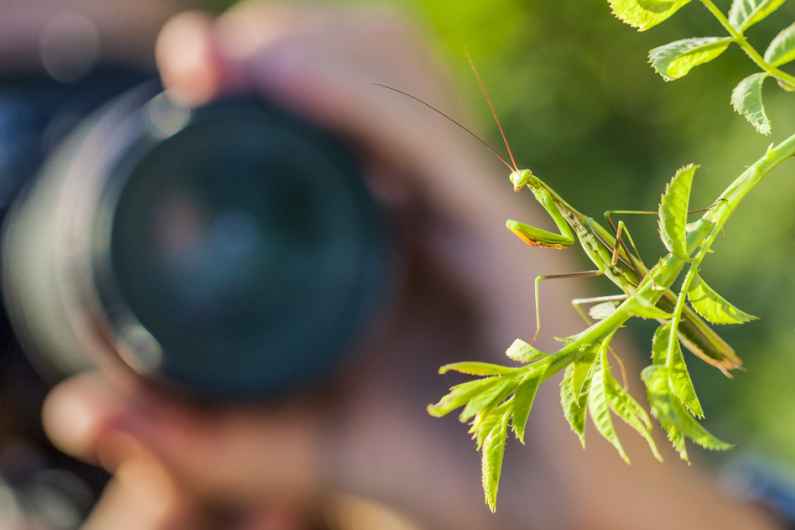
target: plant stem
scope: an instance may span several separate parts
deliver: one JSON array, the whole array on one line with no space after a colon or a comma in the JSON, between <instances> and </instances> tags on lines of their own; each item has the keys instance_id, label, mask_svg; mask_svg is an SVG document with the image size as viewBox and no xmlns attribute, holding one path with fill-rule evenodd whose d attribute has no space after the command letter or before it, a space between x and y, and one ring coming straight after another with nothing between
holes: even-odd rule
<instances>
[{"instance_id":1,"label":"plant stem","mask_svg":"<svg viewBox=\"0 0 795 530\"><path fill-rule=\"evenodd\" d=\"M714 4L713 0L700 0L704 6L717 20L746 54L758 67L771 76L774 77L791 86L795 86L795 77L768 63L763 57L749 42L742 32L738 31L730 22L721 10Z\"/></svg>"},{"instance_id":2,"label":"plant stem","mask_svg":"<svg viewBox=\"0 0 795 530\"><path fill-rule=\"evenodd\" d=\"M707 211L698 222L712 227L707 231L703 231L696 227L695 233L701 233L700 239L689 243L700 249L690 261L691 266L684 280L672 319L681 318L686 293L694 278L700 264L709 252L716 238L740 203L750 191L754 189L769 172L789 158L795 156L795 133L775 147L769 148L767 152L733 181L714 202L714 206ZM553 355L548 368L544 376L544 380L548 379L598 342L621 326L636 314L634 310L639 304L648 305L657 303L665 290L673 284L688 261L669 254L664 257L652 268L633 294L624 301L611 315L587 328Z\"/></svg>"}]
</instances>

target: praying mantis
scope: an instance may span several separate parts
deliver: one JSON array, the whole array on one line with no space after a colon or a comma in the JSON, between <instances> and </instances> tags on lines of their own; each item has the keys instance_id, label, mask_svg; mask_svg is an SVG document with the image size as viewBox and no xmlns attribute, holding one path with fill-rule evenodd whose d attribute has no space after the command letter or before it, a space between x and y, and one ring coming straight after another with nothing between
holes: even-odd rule
<instances>
[{"instance_id":1,"label":"praying mantis","mask_svg":"<svg viewBox=\"0 0 795 530\"><path fill-rule=\"evenodd\" d=\"M528 189L558 229L557 233L512 219L506 220L506 227L527 246L561 250L574 246L577 242L596 269L580 272L537 275L533 282L535 317L535 331L530 343L535 343L542 329L540 296L542 281L604 276L621 290L621 294L586 298L577 298L571 301L573 308L588 325L593 323L588 314L582 309L584 305L600 304L597 311L602 314L613 312L615 303L625 300L638 289L641 282L649 273L649 269L643 260L625 222L621 219L616 223L612 217L619 215L656 215L657 212L626 210L610 210L603 213L613 231L608 230L593 218L582 213L566 201L548 184L528 169L520 169L488 89L471 57L467 54L467 60L500 134L508 159L461 123L427 102L399 89L380 83L375 84L410 98L445 118L487 147L510 172L508 179L517 193ZM689 307L685 305L679 329L679 339L690 352L731 378L730 371L742 366L742 361L733 348L724 340L697 314ZM674 309L677 295L665 288L657 304L662 315Z\"/></svg>"},{"instance_id":2,"label":"praying mantis","mask_svg":"<svg viewBox=\"0 0 795 530\"><path fill-rule=\"evenodd\" d=\"M519 367L472 361L443 365L438 373L456 372L479 377L453 386L437 403L428 406L428 413L439 418L461 408L460 422L470 423L470 432L482 457L483 490L489 509L495 510L509 426L521 444L539 386L563 371L560 387L563 414L584 448L586 419L589 415L600 435L613 445L623 460L630 462L611 420L615 414L645 439L655 459L663 460L651 433L653 425L647 410L627 390L626 377L623 385L612 376L608 353L612 353L611 340L627 321L635 317L660 321L651 345L651 364L641 372L649 408L681 459L688 461L687 440L711 451L732 448L698 423L705 416L688 371L681 345L728 376L743 363L733 349L707 324L741 324L757 318L734 307L705 283L698 270L722 230L743 199L775 168L795 156L795 134L776 145L771 145L764 155L742 172L696 220L688 223L690 192L698 166L691 164L679 169L662 195L657 215L661 239L668 252L651 267L646 266L624 221L613 222L612 216L646 212L615 210L604 213L613 231L576 209L529 169L520 169L489 94L473 62L468 60L500 133L508 158L457 121L418 97L387 85L377 84L413 99L448 119L487 147L510 170L509 180L515 191L529 190L557 228L555 232L510 219L506 227L529 246L564 250L578 243L596 268L586 272L543 275L535 279L536 338L540 329L539 288L543 280L581 276L604 276L621 290L621 294L573 301L575 308L589 322L588 327L574 335L560 339L563 345L555 352L543 352L519 338L505 352ZM591 322L580 306L596 302L615 303ZM671 288L686 268L686 272L676 294Z\"/></svg>"}]
</instances>

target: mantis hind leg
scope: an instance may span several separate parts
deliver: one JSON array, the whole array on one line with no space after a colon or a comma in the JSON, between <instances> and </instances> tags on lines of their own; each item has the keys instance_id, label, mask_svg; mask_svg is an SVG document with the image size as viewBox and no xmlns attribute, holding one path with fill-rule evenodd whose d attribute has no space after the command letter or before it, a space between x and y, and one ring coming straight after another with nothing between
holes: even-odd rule
<instances>
[{"instance_id":1,"label":"mantis hind leg","mask_svg":"<svg viewBox=\"0 0 795 530\"><path fill-rule=\"evenodd\" d=\"M618 295L611 295L595 297L571 299L571 304L575 311L580 317L586 325L591 326L594 322L590 315L584 310L583 306L587 305L612 302L617 302L625 300L629 296L626 294L620 294ZM611 345L609 352L618 363L621 374L623 384L625 388L629 388L626 368L622 359L614 350Z\"/></svg>"},{"instance_id":2,"label":"mantis hind leg","mask_svg":"<svg viewBox=\"0 0 795 530\"><path fill-rule=\"evenodd\" d=\"M541 275L537 275L534 279L533 283L535 315L536 323L536 330L531 339L531 343L535 342L541 331L541 321L540 290L542 282L546 280L555 280L575 278L595 277L600 276L604 273L599 270L583 271L570 273Z\"/></svg>"}]
</instances>

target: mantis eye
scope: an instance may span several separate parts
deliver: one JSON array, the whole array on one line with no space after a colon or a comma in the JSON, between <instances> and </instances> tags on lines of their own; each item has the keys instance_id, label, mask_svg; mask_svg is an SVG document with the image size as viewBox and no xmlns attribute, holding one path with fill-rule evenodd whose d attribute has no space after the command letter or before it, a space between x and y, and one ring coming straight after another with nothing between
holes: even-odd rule
<instances>
[{"instance_id":1,"label":"mantis eye","mask_svg":"<svg viewBox=\"0 0 795 530\"><path fill-rule=\"evenodd\" d=\"M509 177L510 182L513 184L514 191L521 191L529 182L532 176L532 171L525 169L521 170L517 170L512 172Z\"/></svg>"}]
</instances>

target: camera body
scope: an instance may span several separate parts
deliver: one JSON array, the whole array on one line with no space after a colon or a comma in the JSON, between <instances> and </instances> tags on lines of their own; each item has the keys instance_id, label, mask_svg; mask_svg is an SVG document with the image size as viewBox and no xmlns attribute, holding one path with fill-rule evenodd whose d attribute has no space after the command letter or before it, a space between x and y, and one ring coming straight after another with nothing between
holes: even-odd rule
<instances>
[{"instance_id":1,"label":"camera body","mask_svg":"<svg viewBox=\"0 0 795 530\"><path fill-rule=\"evenodd\" d=\"M58 375L108 363L125 366L148 379L212 401L267 398L300 388L327 375L351 346L384 295L387 283L387 226L368 190L354 150L332 133L259 97L235 96L197 108L186 108L168 99L156 82L129 77L129 87L114 86L113 97L95 110L97 102L67 116L54 115L38 134L40 160L18 160L15 189L8 195L4 214L3 261L3 300L17 337L40 369ZM56 141L46 137L60 125Z\"/></svg>"}]
</instances>

